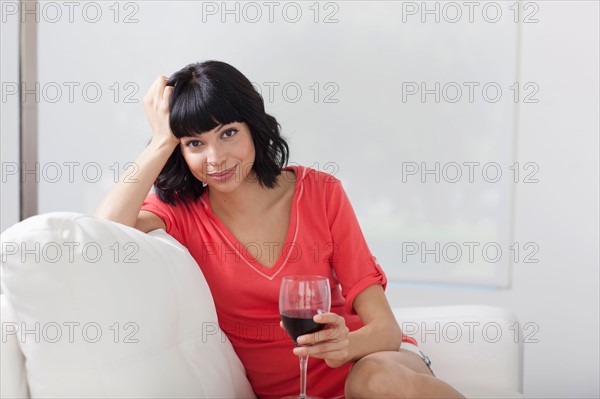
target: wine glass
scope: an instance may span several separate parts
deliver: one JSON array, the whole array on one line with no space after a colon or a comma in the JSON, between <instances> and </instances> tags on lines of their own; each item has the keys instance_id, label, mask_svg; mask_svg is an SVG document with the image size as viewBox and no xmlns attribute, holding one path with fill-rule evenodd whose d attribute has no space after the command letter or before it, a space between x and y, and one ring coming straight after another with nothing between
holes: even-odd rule
<instances>
[{"instance_id":1,"label":"wine glass","mask_svg":"<svg viewBox=\"0 0 600 399\"><path fill-rule=\"evenodd\" d=\"M280 287L279 302L279 310L283 324L288 334L297 345L297 338L302 335L316 332L324 328L325 324L315 323L313 320L313 316L320 313L330 312L331 300L330 288L328 278L320 276L308 275L284 276ZM306 396L306 374L307 370L308 356L300 356L300 395L283 399L316 399Z\"/></svg>"}]
</instances>

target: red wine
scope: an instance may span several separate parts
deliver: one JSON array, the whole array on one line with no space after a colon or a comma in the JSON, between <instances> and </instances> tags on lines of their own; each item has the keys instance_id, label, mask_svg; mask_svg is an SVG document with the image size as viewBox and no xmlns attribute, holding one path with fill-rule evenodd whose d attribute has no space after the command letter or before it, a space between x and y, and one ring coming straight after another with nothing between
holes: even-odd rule
<instances>
[{"instance_id":1,"label":"red wine","mask_svg":"<svg viewBox=\"0 0 600 399\"><path fill-rule=\"evenodd\" d=\"M302 335L316 332L322 330L325 325L313 321L314 311L307 309L294 309L290 310L287 310L280 314L284 326L287 332L296 344L297 338Z\"/></svg>"}]
</instances>

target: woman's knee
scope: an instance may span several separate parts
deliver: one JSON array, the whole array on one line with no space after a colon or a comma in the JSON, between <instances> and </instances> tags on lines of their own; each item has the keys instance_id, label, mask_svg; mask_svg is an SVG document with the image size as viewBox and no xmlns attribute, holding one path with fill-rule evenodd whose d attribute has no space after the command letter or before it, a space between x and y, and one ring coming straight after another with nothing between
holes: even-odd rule
<instances>
[{"instance_id":1,"label":"woman's knee","mask_svg":"<svg viewBox=\"0 0 600 399\"><path fill-rule=\"evenodd\" d=\"M396 398L411 397L414 390L418 374L414 372L407 367L392 361L387 360L384 354L374 353L363 358L353 365L347 378L345 389L347 398L370 398L374 397L387 398Z\"/></svg>"}]
</instances>

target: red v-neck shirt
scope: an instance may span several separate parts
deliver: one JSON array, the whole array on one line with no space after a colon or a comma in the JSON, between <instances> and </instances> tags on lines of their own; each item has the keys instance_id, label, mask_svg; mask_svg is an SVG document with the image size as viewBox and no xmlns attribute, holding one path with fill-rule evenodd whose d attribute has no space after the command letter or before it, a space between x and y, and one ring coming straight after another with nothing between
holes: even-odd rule
<instances>
[{"instance_id":1,"label":"red v-neck shirt","mask_svg":"<svg viewBox=\"0 0 600 399\"><path fill-rule=\"evenodd\" d=\"M331 175L301 166L291 166L283 169L295 172L296 180L288 233L282 251L271 268L263 266L247 250L253 243L242 245L220 220L213 214L206 189L197 201L179 202L174 206L163 203L155 194L149 194L141 209L154 213L164 221L168 233L186 247L199 265L211 290L219 320L220 327L227 335L246 370L248 378L256 394L262 398L277 398L298 393L299 379L298 357L292 353L294 343L279 326L278 296L281 278L288 275L309 274L329 277L332 294L332 311L345 318L346 324L352 332L363 325L352 306L355 297L366 288L377 283L385 287L387 281L384 273L369 250L352 207L340 181ZM344 385L351 363L337 368L330 368L322 359L310 358L308 367L307 394L330 398L344 395ZM403 336L403 341L417 344L412 338ZM254 244L253 250L261 249Z\"/></svg>"}]
</instances>

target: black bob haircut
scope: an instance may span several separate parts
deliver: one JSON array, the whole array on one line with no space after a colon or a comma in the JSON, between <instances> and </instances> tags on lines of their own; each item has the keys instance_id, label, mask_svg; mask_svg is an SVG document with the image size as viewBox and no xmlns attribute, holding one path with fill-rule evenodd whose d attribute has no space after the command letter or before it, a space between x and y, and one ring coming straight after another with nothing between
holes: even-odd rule
<instances>
[{"instance_id":1,"label":"black bob haircut","mask_svg":"<svg viewBox=\"0 0 600 399\"><path fill-rule=\"evenodd\" d=\"M255 159L252 169L256 174L258 182L264 187L273 188L277 185L277 177L288 161L289 151L287 143L280 134L280 126L276 119L265 112L263 98L244 75L231 65L218 61L207 61L187 65L169 78L167 85L174 87L169 106L170 114L170 127L176 138L197 136L205 132L212 130L221 124L225 125L234 122L244 122L248 125L255 148ZM193 176L184 159L179 145L177 146L161 171L154 184L157 195L165 203L174 204L178 201L197 200L204 191L204 184Z\"/></svg>"}]
</instances>

